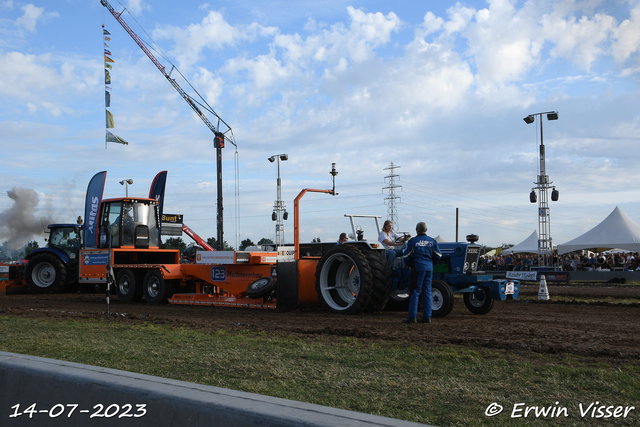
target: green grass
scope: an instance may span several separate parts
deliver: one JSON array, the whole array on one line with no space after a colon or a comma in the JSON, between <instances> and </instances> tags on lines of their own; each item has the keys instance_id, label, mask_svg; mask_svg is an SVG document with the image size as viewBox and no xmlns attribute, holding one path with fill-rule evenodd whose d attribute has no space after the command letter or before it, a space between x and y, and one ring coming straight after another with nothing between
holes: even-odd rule
<instances>
[{"instance_id":1,"label":"green grass","mask_svg":"<svg viewBox=\"0 0 640 427\"><path fill-rule=\"evenodd\" d=\"M537 425L544 421L531 415L527 418L510 418L513 404L522 402L529 406L566 406L570 417L560 419L562 426L603 425L638 425L640 421L639 365L630 363L614 366L569 356L533 356L526 360L513 355L455 347L426 348L366 343L354 338L334 339L289 337L248 332L209 332L144 323L127 325L108 321L47 321L0 317L3 333L0 337L0 350L70 361L279 397L440 426L505 426ZM578 407L596 401L616 405L639 407L626 418L595 420L580 417ZM503 406L504 412L494 417L485 417L485 410L493 401Z\"/></svg>"}]
</instances>

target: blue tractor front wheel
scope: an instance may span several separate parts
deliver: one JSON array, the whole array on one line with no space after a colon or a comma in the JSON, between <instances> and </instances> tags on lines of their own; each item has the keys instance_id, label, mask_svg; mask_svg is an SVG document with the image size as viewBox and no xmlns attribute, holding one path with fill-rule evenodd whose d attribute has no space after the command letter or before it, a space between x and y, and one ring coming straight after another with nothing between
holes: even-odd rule
<instances>
[{"instance_id":1,"label":"blue tractor front wheel","mask_svg":"<svg viewBox=\"0 0 640 427\"><path fill-rule=\"evenodd\" d=\"M464 293L464 301L465 305L470 312L474 314L485 314L489 312L493 307L494 301L491 296L488 288L483 287L479 287L476 292L472 292Z\"/></svg>"}]
</instances>

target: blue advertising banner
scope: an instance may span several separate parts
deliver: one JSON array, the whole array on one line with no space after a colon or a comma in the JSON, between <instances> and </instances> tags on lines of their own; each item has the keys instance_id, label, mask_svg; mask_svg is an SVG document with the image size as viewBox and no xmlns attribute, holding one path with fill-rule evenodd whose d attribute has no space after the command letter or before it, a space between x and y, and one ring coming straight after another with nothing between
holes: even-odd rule
<instances>
[{"instance_id":1,"label":"blue advertising banner","mask_svg":"<svg viewBox=\"0 0 640 427\"><path fill-rule=\"evenodd\" d=\"M86 196L83 235L83 248L98 246L98 235L97 233L99 217L99 207L102 200L107 171L103 171L96 174L91 180L88 186Z\"/></svg>"},{"instance_id":2,"label":"blue advertising banner","mask_svg":"<svg viewBox=\"0 0 640 427\"><path fill-rule=\"evenodd\" d=\"M156 175L152 183L149 194L149 199L154 199L158 201L158 211L159 219L161 219L163 215L163 209L164 195L166 183L167 175L167 171L162 171ZM159 222L158 227L160 233L161 222Z\"/></svg>"}]
</instances>

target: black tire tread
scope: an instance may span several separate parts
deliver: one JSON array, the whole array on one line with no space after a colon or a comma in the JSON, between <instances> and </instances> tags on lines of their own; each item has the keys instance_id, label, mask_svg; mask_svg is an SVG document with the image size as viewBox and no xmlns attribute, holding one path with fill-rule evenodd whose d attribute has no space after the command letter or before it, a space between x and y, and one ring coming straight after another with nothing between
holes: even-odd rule
<instances>
[{"instance_id":1,"label":"black tire tread","mask_svg":"<svg viewBox=\"0 0 640 427\"><path fill-rule=\"evenodd\" d=\"M367 250L363 251L368 261L372 271L373 278L371 299L365 310L367 312L373 312L382 311L388 302L391 291L393 285L391 268L390 270L384 251Z\"/></svg>"},{"instance_id":2,"label":"black tire tread","mask_svg":"<svg viewBox=\"0 0 640 427\"><path fill-rule=\"evenodd\" d=\"M444 302L442 308L438 312L434 311L432 313L432 317L441 318L445 317L450 314L453 308L454 304L454 297L453 292L447 283L442 280L438 279L434 279L432 282L432 291L437 285L443 296Z\"/></svg>"},{"instance_id":3,"label":"black tire tread","mask_svg":"<svg viewBox=\"0 0 640 427\"><path fill-rule=\"evenodd\" d=\"M119 300L123 302L141 302L143 295L143 290L141 284L135 271L128 269L119 270L116 274L116 281L115 285L116 289L116 293ZM120 292L119 282L122 276L128 273L130 277L133 281L134 290L130 294L126 295Z\"/></svg>"},{"instance_id":4,"label":"black tire tread","mask_svg":"<svg viewBox=\"0 0 640 427\"><path fill-rule=\"evenodd\" d=\"M249 298L261 298L269 295L272 291L276 289L277 285L276 280L271 277L263 277L255 281L248 285L246 292ZM267 284L257 290L252 289L253 284L259 280L264 280L262 279L267 279Z\"/></svg>"},{"instance_id":5,"label":"black tire tread","mask_svg":"<svg viewBox=\"0 0 640 427\"><path fill-rule=\"evenodd\" d=\"M25 279L29 292L36 294L47 294L64 292L68 281L67 267L60 258L52 254L46 253L42 253L33 257L28 264L25 273ZM56 271L56 279L51 285L45 288L36 285L32 278L33 270L36 266L42 262L46 262L52 265Z\"/></svg>"},{"instance_id":6,"label":"black tire tread","mask_svg":"<svg viewBox=\"0 0 640 427\"><path fill-rule=\"evenodd\" d=\"M369 263L365 255L355 245L343 244L335 247L324 253L316 268L316 290L319 299L325 308L331 311L342 314L363 314L371 297L373 277ZM356 258L362 267L359 272L361 277L361 281L359 295L351 306L340 311L333 309L325 302L320 287L321 273L326 261L328 257L339 251L347 252L352 259Z\"/></svg>"},{"instance_id":7,"label":"black tire tread","mask_svg":"<svg viewBox=\"0 0 640 427\"><path fill-rule=\"evenodd\" d=\"M168 298L172 296L174 293L175 284L173 280L165 280L159 270L152 269L147 272L143 281L143 291L145 299L149 304L164 304L168 302ZM160 288L161 288L159 296L153 299L149 297L148 292L148 282L150 278L152 273L157 273L160 279Z\"/></svg>"},{"instance_id":8,"label":"black tire tread","mask_svg":"<svg viewBox=\"0 0 640 427\"><path fill-rule=\"evenodd\" d=\"M478 307L473 305L470 300L470 293L464 293L464 302L467 309L473 314L482 315L486 314L492 310L495 301L491 297L489 290L485 288L481 288L485 291L486 299L482 306Z\"/></svg>"}]
</instances>

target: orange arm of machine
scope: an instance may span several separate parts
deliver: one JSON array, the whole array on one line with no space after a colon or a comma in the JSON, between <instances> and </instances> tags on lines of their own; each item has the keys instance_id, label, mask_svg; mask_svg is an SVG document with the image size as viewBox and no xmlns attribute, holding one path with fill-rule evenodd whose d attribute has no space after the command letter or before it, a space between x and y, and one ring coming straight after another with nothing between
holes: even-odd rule
<instances>
[{"instance_id":1,"label":"orange arm of machine","mask_svg":"<svg viewBox=\"0 0 640 427\"><path fill-rule=\"evenodd\" d=\"M299 203L302 197L308 192L314 192L335 195L335 190L304 189L299 193L299 194L294 200L294 237L295 257L296 261L300 259L299 250Z\"/></svg>"}]
</instances>

